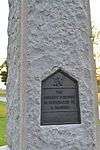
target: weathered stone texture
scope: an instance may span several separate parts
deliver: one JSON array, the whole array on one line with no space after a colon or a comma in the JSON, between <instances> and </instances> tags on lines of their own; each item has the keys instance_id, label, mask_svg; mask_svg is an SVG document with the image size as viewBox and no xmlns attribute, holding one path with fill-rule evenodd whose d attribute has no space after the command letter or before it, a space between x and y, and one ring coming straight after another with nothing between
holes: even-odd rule
<instances>
[{"instance_id":1,"label":"weathered stone texture","mask_svg":"<svg viewBox=\"0 0 100 150\"><path fill-rule=\"evenodd\" d=\"M20 9L21 5L20 4L20 0L9 0L9 17L8 34L8 43L9 41L8 48L8 58L7 56L8 62L8 67L9 69L8 73L7 90L7 142L11 150L18 150L19 148L19 139L20 135L19 130L20 129L19 127L20 117L19 119L20 107L20 102L19 104L20 98L20 32Z\"/></svg>"},{"instance_id":2,"label":"weathered stone texture","mask_svg":"<svg viewBox=\"0 0 100 150\"><path fill-rule=\"evenodd\" d=\"M27 32L28 36L27 43L27 99L26 103L27 109L27 119L26 123L27 133L27 149L30 150L96 150L96 146L94 133L95 133L93 102L93 90L91 89L92 85L91 82L92 78L91 74L92 70L91 65L91 59L93 59L90 54L92 50L91 47L90 38L91 34L90 29L90 20L88 12L88 1L74 0L30 0L28 1ZM40 126L41 106L41 80L49 75L59 68L59 67L63 69L79 81L79 91L81 114L81 124L77 125L48 126Z\"/></svg>"},{"instance_id":3,"label":"weathered stone texture","mask_svg":"<svg viewBox=\"0 0 100 150\"><path fill-rule=\"evenodd\" d=\"M13 1L10 0L9 3L10 9L9 22L9 26L8 30L9 38L8 55L9 75L7 85L8 114L7 121L7 129L8 143L12 150L97 150L94 109L93 108L95 107L93 101L97 99L94 96L92 81L95 78L93 74L93 69L91 66L93 58L92 57L91 41L90 22L88 7L88 0L34 0L22 1L28 4L24 8L26 12L24 20L26 24L20 22L22 15L20 18L21 10L20 12L21 3L19 0ZM77 80L79 84L79 95L81 115L81 124L59 125L40 126L41 108L41 81L48 76L57 70L59 67ZM23 100L23 104L25 104L26 110L25 114L23 114L25 122L22 135L25 129L25 131L23 140L26 140L22 143L26 143L26 149L19 149L20 141L19 143L20 136L19 127L20 121L19 114L20 110L20 106L19 106L22 101L20 101L20 63L20 57L21 45L21 37L20 33L22 33L21 28L21 23L24 25L26 33L23 34L27 40L25 42L25 47L24 51L26 56L25 62L26 74L25 73L26 85L25 89L26 91L26 96Z\"/></svg>"}]
</instances>

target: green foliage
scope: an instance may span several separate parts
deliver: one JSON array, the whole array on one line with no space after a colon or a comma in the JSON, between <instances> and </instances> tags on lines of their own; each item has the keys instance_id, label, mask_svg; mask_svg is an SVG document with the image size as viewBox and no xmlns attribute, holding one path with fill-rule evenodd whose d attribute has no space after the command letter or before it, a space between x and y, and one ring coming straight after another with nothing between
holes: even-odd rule
<instances>
[{"instance_id":1,"label":"green foliage","mask_svg":"<svg viewBox=\"0 0 100 150\"><path fill-rule=\"evenodd\" d=\"M100 93L100 87L98 87L98 93Z\"/></svg>"},{"instance_id":2,"label":"green foliage","mask_svg":"<svg viewBox=\"0 0 100 150\"><path fill-rule=\"evenodd\" d=\"M100 80L97 80L97 85L100 86Z\"/></svg>"},{"instance_id":3,"label":"green foliage","mask_svg":"<svg viewBox=\"0 0 100 150\"><path fill-rule=\"evenodd\" d=\"M0 69L1 81L4 82L5 86L6 84L8 73L8 69L7 58L0 67ZM5 70L4 71L4 69L5 69Z\"/></svg>"},{"instance_id":4,"label":"green foliage","mask_svg":"<svg viewBox=\"0 0 100 150\"><path fill-rule=\"evenodd\" d=\"M6 141L6 102L1 102L0 100L0 146L6 145L7 144Z\"/></svg>"},{"instance_id":5,"label":"green foliage","mask_svg":"<svg viewBox=\"0 0 100 150\"><path fill-rule=\"evenodd\" d=\"M100 80L97 80L97 81L98 93L100 93Z\"/></svg>"},{"instance_id":6,"label":"green foliage","mask_svg":"<svg viewBox=\"0 0 100 150\"><path fill-rule=\"evenodd\" d=\"M97 125L100 126L100 120L98 120Z\"/></svg>"}]
</instances>

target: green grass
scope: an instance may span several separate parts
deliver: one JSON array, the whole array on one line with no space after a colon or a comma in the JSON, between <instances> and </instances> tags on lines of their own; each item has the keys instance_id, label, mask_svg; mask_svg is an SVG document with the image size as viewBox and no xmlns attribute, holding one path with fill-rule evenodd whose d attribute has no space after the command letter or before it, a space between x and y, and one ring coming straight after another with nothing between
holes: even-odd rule
<instances>
[{"instance_id":1,"label":"green grass","mask_svg":"<svg viewBox=\"0 0 100 150\"><path fill-rule=\"evenodd\" d=\"M1 102L0 100L0 146L6 145L7 144L6 141L6 102Z\"/></svg>"},{"instance_id":2,"label":"green grass","mask_svg":"<svg viewBox=\"0 0 100 150\"><path fill-rule=\"evenodd\" d=\"M6 90L0 90L0 97L5 97L6 95Z\"/></svg>"}]
</instances>

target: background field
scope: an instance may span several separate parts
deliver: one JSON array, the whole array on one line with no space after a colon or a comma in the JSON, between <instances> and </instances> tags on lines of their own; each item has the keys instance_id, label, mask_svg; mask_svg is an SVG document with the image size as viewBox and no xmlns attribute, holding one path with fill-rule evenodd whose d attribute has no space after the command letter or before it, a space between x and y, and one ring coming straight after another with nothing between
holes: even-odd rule
<instances>
[{"instance_id":1,"label":"background field","mask_svg":"<svg viewBox=\"0 0 100 150\"><path fill-rule=\"evenodd\" d=\"M6 95L6 90L0 90L0 97L5 97Z\"/></svg>"},{"instance_id":2,"label":"background field","mask_svg":"<svg viewBox=\"0 0 100 150\"><path fill-rule=\"evenodd\" d=\"M1 102L0 100L0 146L6 145L6 102Z\"/></svg>"}]
</instances>

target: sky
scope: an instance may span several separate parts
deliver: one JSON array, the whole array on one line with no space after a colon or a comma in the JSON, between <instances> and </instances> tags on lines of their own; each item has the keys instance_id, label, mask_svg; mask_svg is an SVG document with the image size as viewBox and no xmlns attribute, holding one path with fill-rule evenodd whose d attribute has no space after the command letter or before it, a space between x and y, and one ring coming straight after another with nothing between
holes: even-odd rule
<instances>
[{"instance_id":1,"label":"sky","mask_svg":"<svg viewBox=\"0 0 100 150\"><path fill-rule=\"evenodd\" d=\"M3 61L7 56L7 46L8 40L7 33L8 19L8 9L9 11L8 4L8 0L1 0L0 5L0 65L2 63L2 59Z\"/></svg>"},{"instance_id":2,"label":"sky","mask_svg":"<svg viewBox=\"0 0 100 150\"><path fill-rule=\"evenodd\" d=\"M100 28L100 0L90 0L91 14L91 19L93 23L94 21L96 26L99 30Z\"/></svg>"},{"instance_id":3,"label":"sky","mask_svg":"<svg viewBox=\"0 0 100 150\"><path fill-rule=\"evenodd\" d=\"M8 39L7 34L8 18L9 9L8 4L8 0L1 0L0 3L0 64L2 64L2 63L5 59L7 56L7 51ZM100 0L90 0L91 12L91 19L93 23L94 21L96 26L99 30L100 28L100 14L99 16L100 12ZM0 88L4 88L3 83L0 82Z\"/></svg>"},{"instance_id":4,"label":"sky","mask_svg":"<svg viewBox=\"0 0 100 150\"><path fill-rule=\"evenodd\" d=\"M8 19L8 15L9 9L8 4L8 0L1 0L0 3L0 65L1 65L3 61L4 61L7 56L7 50L8 40L7 33ZM0 81L0 88L5 88L4 84Z\"/></svg>"}]
</instances>

